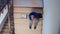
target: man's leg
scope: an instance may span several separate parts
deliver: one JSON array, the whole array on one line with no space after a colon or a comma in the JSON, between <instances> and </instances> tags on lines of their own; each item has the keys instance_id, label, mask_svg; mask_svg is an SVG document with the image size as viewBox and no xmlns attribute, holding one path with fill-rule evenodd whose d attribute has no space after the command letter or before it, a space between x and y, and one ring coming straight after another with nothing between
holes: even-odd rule
<instances>
[{"instance_id":1,"label":"man's leg","mask_svg":"<svg viewBox=\"0 0 60 34\"><path fill-rule=\"evenodd\" d=\"M34 28L35 30L38 24L39 20L39 19L35 19L34 24Z\"/></svg>"},{"instance_id":2,"label":"man's leg","mask_svg":"<svg viewBox=\"0 0 60 34\"><path fill-rule=\"evenodd\" d=\"M32 20L29 20L29 27L31 30L32 24Z\"/></svg>"}]
</instances>

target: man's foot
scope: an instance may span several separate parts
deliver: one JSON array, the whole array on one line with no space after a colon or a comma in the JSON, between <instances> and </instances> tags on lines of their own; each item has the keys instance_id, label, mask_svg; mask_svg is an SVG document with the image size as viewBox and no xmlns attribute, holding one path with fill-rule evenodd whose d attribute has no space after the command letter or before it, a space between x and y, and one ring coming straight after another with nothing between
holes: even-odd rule
<instances>
[{"instance_id":1,"label":"man's foot","mask_svg":"<svg viewBox=\"0 0 60 34\"><path fill-rule=\"evenodd\" d=\"M31 29L31 26L28 27Z\"/></svg>"},{"instance_id":2,"label":"man's foot","mask_svg":"<svg viewBox=\"0 0 60 34\"><path fill-rule=\"evenodd\" d=\"M36 27L33 28L36 29Z\"/></svg>"}]
</instances>

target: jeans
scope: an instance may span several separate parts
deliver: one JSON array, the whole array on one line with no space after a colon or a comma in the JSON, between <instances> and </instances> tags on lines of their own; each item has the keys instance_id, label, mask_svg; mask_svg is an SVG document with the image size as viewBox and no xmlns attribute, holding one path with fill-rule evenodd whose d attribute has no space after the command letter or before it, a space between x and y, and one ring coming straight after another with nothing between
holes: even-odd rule
<instances>
[{"instance_id":1,"label":"jeans","mask_svg":"<svg viewBox=\"0 0 60 34\"><path fill-rule=\"evenodd\" d=\"M39 20L40 19L35 19L34 22L33 24L33 21L34 20L29 20L29 27L32 27L32 23L33 25L34 24L34 28L36 28L38 24Z\"/></svg>"}]
</instances>

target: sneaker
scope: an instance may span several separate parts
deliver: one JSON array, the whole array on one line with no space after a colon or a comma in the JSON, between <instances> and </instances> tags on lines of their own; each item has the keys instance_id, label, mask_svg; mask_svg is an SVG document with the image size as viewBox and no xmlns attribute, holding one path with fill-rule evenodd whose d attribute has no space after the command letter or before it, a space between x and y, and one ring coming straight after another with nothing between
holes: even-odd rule
<instances>
[{"instance_id":1,"label":"sneaker","mask_svg":"<svg viewBox=\"0 0 60 34\"><path fill-rule=\"evenodd\" d=\"M36 29L36 27L33 28Z\"/></svg>"},{"instance_id":2,"label":"sneaker","mask_svg":"<svg viewBox=\"0 0 60 34\"><path fill-rule=\"evenodd\" d=\"M31 29L31 26L28 27Z\"/></svg>"}]
</instances>

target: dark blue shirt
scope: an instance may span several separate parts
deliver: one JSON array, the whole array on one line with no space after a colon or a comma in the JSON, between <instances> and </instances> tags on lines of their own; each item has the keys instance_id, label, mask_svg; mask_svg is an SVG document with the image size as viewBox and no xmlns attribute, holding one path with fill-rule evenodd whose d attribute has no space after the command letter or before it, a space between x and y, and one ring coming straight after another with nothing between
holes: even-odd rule
<instances>
[{"instance_id":1,"label":"dark blue shirt","mask_svg":"<svg viewBox=\"0 0 60 34\"><path fill-rule=\"evenodd\" d=\"M35 18L40 19L38 18L42 18L42 14L41 13L31 12L29 15L30 21L31 19L32 14L34 17Z\"/></svg>"}]
</instances>

